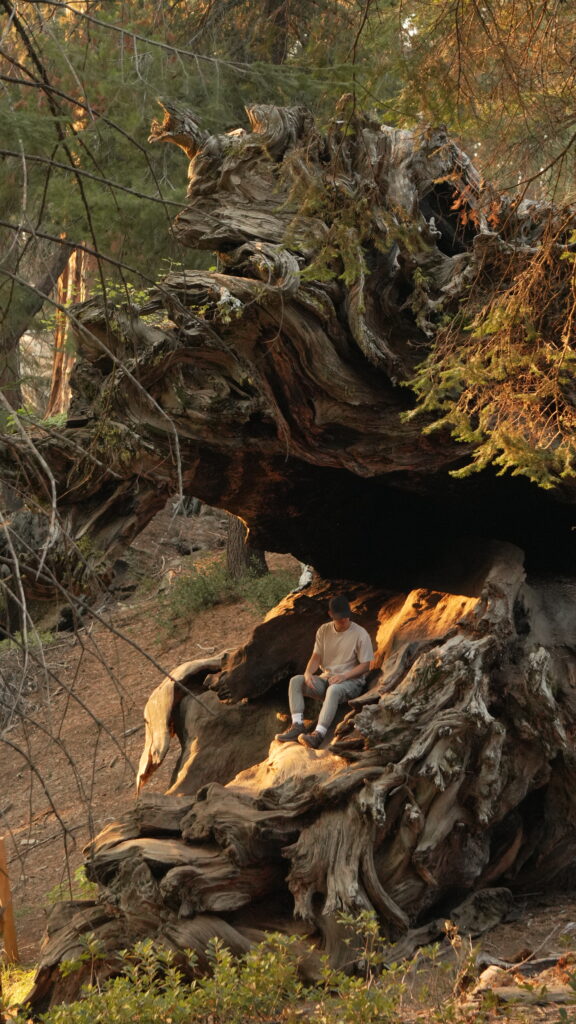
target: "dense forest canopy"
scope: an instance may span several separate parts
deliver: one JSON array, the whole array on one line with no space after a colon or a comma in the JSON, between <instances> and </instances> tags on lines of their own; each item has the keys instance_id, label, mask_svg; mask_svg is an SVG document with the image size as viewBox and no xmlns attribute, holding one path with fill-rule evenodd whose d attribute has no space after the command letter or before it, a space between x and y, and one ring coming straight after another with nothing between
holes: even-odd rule
<instances>
[{"instance_id":1,"label":"dense forest canopy","mask_svg":"<svg viewBox=\"0 0 576 1024\"><path fill-rule=\"evenodd\" d=\"M358 108L395 127L446 123L500 193L566 201L571 200L574 160L574 11L560 0L509 0L488 4L450 0L419 2L326 0L316 3L270 0L266 3L181 2L166 6L158 3L34 2L3 0L4 30L0 58L3 139L2 218L2 347L7 364L3 392L12 407L22 406L18 364L18 341L58 276L74 244L93 257L86 272L99 291L136 295L170 266L210 266L210 257L179 246L168 226L184 199L177 155L168 147L149 148L145 142L150 113L158 95L183 104L197 113L205 130L217 132L243 122L243 107L262 100L284 104L303 103L326 123L340 94L350 91ZM510 330L500 344L492 327L518 318L505 297L486 315L496 347L506 351ZM538 303L529 283L515 303L522 308ZM452 385L440 385L438 399L442 405Z\"/></svg>"},{"instance_id":2,"label":"dense forest canopy","mask_svg":"<svg viewBox=\"0 0 576 1024\"><path fill-rule=\"evenodd\" d=\"M456 166L439 178L421 207L432 231L448 229L451 241L439 244L448 259L461 255L470 293L451 300L433 284L440 266L418 254L418 242L401 226L409 211L393 215L409 289L406 311L424 335L395 381L412 389L394 398L403 417L415 416L414 431L449 431L462 445L462 457L452 471L462 476L491 465L521 475L546 488L568 488L573 474L574 445L573 370L574 253L570 194L574 153L571 124L575 83L571 57L576 20L569 4L529 0L484 4L446 0L353 3L337 0L298 4L291 1L179 3L45 3L1 1L6 20L1 51L3 142L2 219L2 418L10 431L24 431L40 417L65 410L75 340L63 321L69 304L91 291L109 303L146 303L150 286L167 272L214 267L216 244L200 244L169 227L185 205L181 158L173 146L148 146L148 123L158 95L173 109L193 110L202 139L245 123L244 106L261 100L302 104L311 111L321 132L340 119L352 134L358 115L427 137L427 123L445 123L482 172L464 179ZM370 217L370 186L354 177L332 192L305 175L291 183L290 201L323 218L329 235L305 271L309 279L342 275L347 286L368 278L380 255L382 226ZM56 327L51 395L44 409L25 407L18 345L25 330ZM479 228L488 249L468 267L466 255ZM525 233L522 250L508 244L518 231ZM82 260L72 273L70 257L74 251Z\"/></svg>"}]
</instances>

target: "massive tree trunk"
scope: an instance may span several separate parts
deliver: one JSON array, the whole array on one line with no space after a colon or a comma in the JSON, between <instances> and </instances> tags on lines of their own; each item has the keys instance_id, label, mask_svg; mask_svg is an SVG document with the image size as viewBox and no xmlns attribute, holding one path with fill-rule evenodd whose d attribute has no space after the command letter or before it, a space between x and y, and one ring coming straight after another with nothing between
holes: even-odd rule
<instances>
[{"instance_id":1,"label":"massive tree trunk","mask_svg":"<svg viewBox=\"0 0 576 1024\"><path fill-rule=\"evenodd\" d=\"M55 492L64 535L74 541L88 532L94 547L111 558L140 530L171 493L182 491L237 514L247 523L253 542L264 550L291 551L326 576L398 584L433 577L433 559L457 537L475 534L515 542L526 551L529 569L557 569L573 562L576 546L572 507L574 476L548 494L518 477L499 477L491 470L458 481L449 474L467 461L474 444L456 443L446 430L423 435L421 421L400 418L414 403L404 383L428 351L440 318L454 317L474 286L500 279L503 259L524 261L537 250L547 212L537 205L510 206L501 234L489 229L481 207L480 177L444 131L412 134L351 117L345 105L327 136L318 135L310 115L302 109L251 108L251 131L208 137L185 111L174 109L153 130L152 140L177 142L191 156L189 203L173 224L178 238L194 247L217 249L224 272L186 271L169 274L143 305L105 304L95 297L76 309L73 323L78 357L71 379L72 397L67 430L35 439L37 455L17 436L3 445L4 475L46 502ZM30 572L30 588L49 585L50 559L43 558L41 575ZM462 227L453 197L477 218ZM63 554L51 530L55 563Z\"/></svg>"},{"instance_id":2,"label":"massive tree trunk","mask_svg":"<svg viewBox=\"0 0 576 1024\"><path fill-rule=\"evenodd\" d=\"M375 637L377 650L367 692L342 709L340 720L319 752L276 741L276 712L285 706L287 679L306 660L315 628L324 619L333 585L320 580L286 599L241 650L181 665L153 692L145 710L146 738L138 773L139 790L166 756L174 732L183 749L167 796L142 794L132 813L102 832L86 851L88 876L102 885L99 904L60 906L53 916L32 999L37 1009L74 994L83 977L61 979L58 962L75 955L81 934L94 931L111 955L98 966L103 975L119 968L116 951L149 934L169 948L193 947L203 968L206 941L218 935L238 953L269 929L304 932L340 966L351 957L338 913L373 909L389 939L401 942L389 952L392 960L443 934L443 920L451 913L463 928L481 929L487 905L510 909L510 892L541 887L576 857L574 734L576 726L576 581L525 580L521 550L507 543L477 545L460 593L419 588L408 593L394 593L357 583L348 585L354 615ZM465 895L480 891L472 919ZM319 964L311 956L305 969L313 975Z\"/></svg>"},{"instance_id":3,"label":"massive tree trunk","mask_svg":"<svg viewBox=\"0 0 576 1024\"><path fill-rule=\"evenodd\" d=\"M253 544L244 524L238 517L229 514L228 521L226 552L226 559L227 571L233 579L239 579L244 575L250 574L257 576L266 575L268 569L264 552Z\"/></svg>"},{"instance_id":4,"label":"massive tree trunk","mask_svg":"<svg viewBox=\"0 0 576 1024\"><path fill-rule=\"evenodd\" d=\"M29 242L21 246L19 239L12 232L0 263L0 290L2 310L0 321L0 435L12 429L13 410L19 410L23 404L22 382L20 364L20 340L32 321L56 286L70 259L72 250L68 244L45 246L40 243ZM25 597L22 587L18 558L21 542L14 546L3 516L0 562L0 636L9 637L23 631L25 619ZM18 520L21 516L22 495L19 487L7 476L2 479L1 503L6 513ZM29 276L29 285L21 279Z\"/></svg>"},{"instance_id":5,"label":"massive tree trunk","mask_svg":"<svg viewBox=\"0 0 576 1024\"><path fill-rule=\"evenodd\" d=\"M243 517L255 542L265 550L290 551L324 576L279 606L242 650L183 666L150 699L140 785L166 753L172 729L184 748L168 798L142 799L131 817L101 834L89 851L89 872L104 888L96 906L59 908L33 997L37 1008L76 989L77 981L60 979L57 962L77 949L79 932L96 931L112 953L147 933L170 945L202 949L212 934L241 951L267 927L293 928L295 914L339 962L344 947L337 911L373 907L391 938L403 937L402 949L438 930L438 923L467 892L488 886L541 884L576 856L576 808L573 782L576 673L574 479L549 492L490 470L463 480L452 477L476 443L457 444L446 431L423 436L419 422L401 416L413 403L405 383L428 351L441 317L455 317L472 288L488 288L506 254L509 267L537 252L548 208L510 205L500 233L490 229L482 205L483 189L475 169L443 131L411 134L353 116L345 99L335 123L321 136L307 111L259 106L249 112L251 130L209 137L186 111L167 107L166 120L153 126L152 141L175 141L190 157L188 204L174 223L175 234L192 246L218 250L222 272L184 271L169 274L141 307L86 301L74 311L77 349L68 426L60 436L37 436L35 454L19 439L5 439L4 464L32 492L50 496L43 465L50 467L60 524L70 548L86 534L103 555L112 555L142 528L167 495L181 491ZM376 636L378 651L368 692L347 708L329 747L315 752L273 741L290 674L303 667L333 590L349 592L356 617ZM28 550L29 587L49 587L61 550L52 530L40 570Z\"/></svg>"}]
</instances>

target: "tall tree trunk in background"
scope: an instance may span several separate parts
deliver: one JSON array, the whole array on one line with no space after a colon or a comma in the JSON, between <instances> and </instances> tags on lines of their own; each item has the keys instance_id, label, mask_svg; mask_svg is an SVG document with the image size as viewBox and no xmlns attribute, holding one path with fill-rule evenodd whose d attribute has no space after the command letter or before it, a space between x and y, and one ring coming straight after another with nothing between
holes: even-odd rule
<instances>
[{"instance_id":1,"label":"tall tree trunk in background","mask_svg":"<svg viewBox=\"0 0 576 1024\"><path fill-rule=\"evenodd\" d=\"M250 541L250 537L246 527L242 520L229 513L228 518L227 547L226 554L227 568L228 572L233 579L237 579L247 574L262 576L269 572L264 552Z\"/></svg>"},{"instance_id":2,"label":"tall tree trunk in background","mask_svg":"<svg viewBox=\"0 0 576 1024\"><path fill-rule=\"evenodd\" d=\"M13 410L22 405L22 394L20 374L19 342L34 317L41 309L47 296L52 293L70 258L71 248L65 244L53 245L43 258L38 272L24 285L13 280L13 274L22 277L24 273L20 256L16 253L13 265L1 264L0 273L4 270L2 305L3 309L0 324L0 390ZM7 412L0 409L0 425L4 426Z\"/></svg>"},{"instance_id":3,"label":"tall tree trunk in background","mask_svg":"<svg viewBox=\"0 0 576 1024\"><path fill-rule=\"evenodd\" d=\"M269 47L270 63L278 65L282 64L286 60L288 44L288 18L289 0L266 0L265 7L265 16L269 33Z\"/></svg>"},{"instance_id":4,"label":"tall tree trunk in background","mask_svg":"<svg viewBox=\"0 0 576 1024\"><path fill-rule=\"evenodd\" d=\"M1 299L2 310L0 322L0 389L13 409L18 408L22 401L19 373L19 358L18 345L21 338L28 328L33 318L41 309L46 299L53 291L70 258L71 247L64 243L53 245L41 260L40 268L36 273L28 275L30 279L24 284L13 280L13 274L22 277L26 272L17 253L12 265L0 264L0 282L4 287ZM33 263L34 256L26 260Z\"/></svg>"},{"instance_id":5,"label":"tall tree trunk in background","mask_svg":"<svg viewBox=\"0 0 576 1024\"><path fill-rule=\"evenodd\" d=\"M67 265L70 255L70 247L64 244L55 244L39 259L29 251L23 257L21 252L13 249L13 257L0 262L0 283L2 290L0 301L2 309L0 321L0 391L4 400L0 405L0 432L6 432L10 413L5 403L12 409L21 408L23 401L21 382L19 342L34 317L41 309L46 296L50 295ZM11 487L5 481L2 486L2 502L7 511L14 511L19 505L19 500ZM14 280L14 276L28 276L23 265L24 260L28 263L38 262L39 268L26 286Z\"/></svg>"},{"instance_id":6,"label":"tall tree trunk in background","mask_svg":"<svg viewBox=\"0 0 576 1024\"><path fill-rule=\"evenodd\" d=\"M54 352L50 390L45 416L50 416L67 411L70 400L70 391L69 380L71 371L75 361L75 352L70 336L68 317L62 309L58 309L54 339ZM69 307L72 303L83 301L86 293L86 283L87 261L86 254L80 250L74 250L65 269L58 282L57 299L59 306Z\"/></svg>"},{"instance_id":7,"label":"tall tree trunk in background","mask_svg":"<svg viewBox=\"0 0 576 1024\"><path fill-rule=\"evenodd\" d=\"M23 398L20 367L20 340L43 305L46 297L52 293L70 258L70 247L64 244L54 245L41 256L29 246L25 254L13 248L13 259L4 260L0 267L0 274L3 270L2 318L0 324L0 391L4 399L0 404L0 432L5 433L9 427L10 409L17 410L23 405ZM7 544L5 556L0 565L0 592L4 608L1 616L4 635L11 636L23 631L25 610L22 606L17 584L18 570L12 550ZM2 481L1 503L7 513L16 512L21 506L19 493L6 481ZM13 275L31 277L27 286L15 281ZM36 273L28 275L26 265L37 265Z\"/></svg>"}]
</instances>

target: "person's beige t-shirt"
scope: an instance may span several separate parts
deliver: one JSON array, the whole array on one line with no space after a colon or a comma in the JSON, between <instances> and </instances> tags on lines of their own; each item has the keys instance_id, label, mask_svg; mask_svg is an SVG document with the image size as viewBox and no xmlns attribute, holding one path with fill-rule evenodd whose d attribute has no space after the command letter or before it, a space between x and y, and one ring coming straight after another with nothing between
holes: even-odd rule
<instances>
[{"instance_id":1,"label":"person's beige t-shirt","mask_svg":"<svg viewBox=\"0 0 576 1024\"><path fill-rule=\"evenodd\" d=\"M347 630L338 633L335 629L332 621L321 626L317 631L313 653L318 654L323 671L331 673L340 673L345 672L357 666L361 663L371 661L373 654L373 649L370 637L366 630L355 622L351 622Z\"/></svg>"}]
</instances>

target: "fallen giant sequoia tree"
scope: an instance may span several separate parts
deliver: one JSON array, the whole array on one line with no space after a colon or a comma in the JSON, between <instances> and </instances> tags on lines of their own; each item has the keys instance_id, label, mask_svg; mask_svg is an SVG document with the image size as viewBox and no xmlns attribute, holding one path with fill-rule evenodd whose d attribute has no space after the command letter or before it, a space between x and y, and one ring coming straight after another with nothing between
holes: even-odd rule
<instances>
[{"instance_id":1,"label":"fallen giant sequoia tree","mask_svg":"<svg viewBox=\"0 0 576 1024\"><path fill-rule=\"evenodd\" d=\"M562 302L571 304L571 214L538 204L496 203L465 156L443 131L413 133L386 128L350 113L345 100L330 130L320 135L308 111L261 106L249 110L250 130L208 137L189 112L169 106L150 139L177 143L190 158L188 201L173 229L190 246L218 251L219 270L171 272L141 307L89 300L74 311L78 352L69 422L61 435L37 437L35 452L20 440L6 440L12 478L29 493L47 494L46 465L70 549L85 535L104 557L119 551L177 489L242 516L260 547L293 553L316 567L321 578L277 607L242 650L182 666L154 692L147 708L147 739L138 777L142 784L166 753L172 728L184 748L171 792L164 798L142 796L131 816L102 833L89 848L89 873L103 888L97 904L60 906L53 916L33 998L36 1008L77 991L81 974L62 980L57 964L77 952L80 933L95 932L110 955L100 970L116 970L114 952L144 935L200 953L214 934L240 952L270 927L292 930L296 916L338 962L348 955L337 911L373 907L388 935L411 948L472 890L543 884L576 857L574 765L576 657L573 478L559 473L556 456L569 471L573 394L558 371L555 405L539 434L542 458L552 459L554 487L547 491L489 468L460 480L451 476L483 450L480 430L458 444L446 429L424 435L405 384L445 332L465 336L462 310L491 302L540 260L542 273L557 254L560 278L543 315L556 324ZM378 641L369 691L347 708L328 749L315 752L273 742L289 676L304 664L331 592L348 590L357 617ZM48 584L61 549L53 530L39 571L29 550L30 586ZM515 423L526 447L541 413L535 394L530 418L521 402ZM557 345L571 363L571 326ZM521 392L530 372L525 359L513 385ZM453 403L464 400L453 382Z\"/></svg>"}]
</instances>

